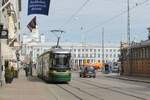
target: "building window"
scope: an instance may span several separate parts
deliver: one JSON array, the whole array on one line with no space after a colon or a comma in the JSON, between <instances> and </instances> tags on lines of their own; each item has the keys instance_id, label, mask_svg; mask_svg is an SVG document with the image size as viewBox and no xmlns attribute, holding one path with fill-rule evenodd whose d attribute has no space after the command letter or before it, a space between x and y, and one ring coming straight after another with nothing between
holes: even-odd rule
<instances>
[{"instance_id":1,"label":"building window","mask_svg":"<svg viewBox=\"0 0 150 100\"><path fill-rule=\"evenodd\" d=\"M88 49L85 50L88 52Z\"/></svg>"},{"instance_id":2,"label":"building window","mask_svg":"<svg viewBox=\"0 0 150 100\"><path fill-rule=\"evenodd\" d=\"M84 54L82 54L82 58L84 58Z\"/></svg>"},{"instance_id":3,"label":"building window","mask_svg":"<svg viewBox=\"0 0 150 100\"><path fill-rule=\"evenodd\" d=\"M110 49L110 52L112 52L112 49Z\"/></svg>"},{"instance_id":4,"label":"building window","mask_svg":"<svg viewBox=\"0 0 150 100\"><path fill-rule=\"evenodd\" d=\"M110 54L110 58L112 58L112 54Z\"/></svg>"},{"instance_id":5,"label":"building window","mask_svg":"<svg viewBox=\"0 0 150 100\"><path fill-rule=\"evenodd\" d=\"M90 49L90 53L91 52L94 50Z\"/></svg>"},{"instance_id":6,"label":"building window","mask_svg":"<svg viewBox=\"0 0 150 100\"><path fill-rule=\"evenodd\" d=\"M37 54L37 57L39 57L39 54Z\"/></svg>"},{"instance_id":7,"label":"building window","mask_svg":"<svg viewBox=\"0 0 150 100\"><path fill-rule=\"evenodd\" d=\"M100 58L100 54L98 54L99 59Z\"/></svg>"},{"instance_id":8,"label":"building window","mask_svg":"<svg viewBox=\"0 0 150 100\"><path fill-rule=\"evenodd\" d=\"M96 52L96 49L94 49L94 52Z\"/></svg>"},{"instance_id":9,"label":"building window","mask_svg":"<svg viewBox=\"0 0 150 100\"><path fill-rule=\"evenodd\" d=\"M86 54L86 58L88 58L88 54Z\"/></svg>"},{"instance_id":10,"label":"building window","mask_svg":"<svg viewBox=\"0 0 150 100\"><path fill-rule=\"evenodd\" d=\"M117 56L119 57L121 55L118 54Z\"/></svg>"},{"instance_id":11,"label":"building window","mask_svg":"<svg viewBox=\"0 0 150 100\"><path fill-rule=\"evenodd\" d=\"M78 49L78 52L80 52L80 49Z\"/></svg>"},{"instance_id":12,"label":"building window","mask_svg":"<svg viewBox=\"0 0 150 100\"><path fill-rule=\"evenodd\" d=\"M114 54L114 57L116 57L116 54Z\"/></svg>"},{"instance_id":13,"label":"building window","mask_svg":"<svg viewBox=\"0 0 150 100\"><path fill-rule=\"evenodd\" d=\"M100 49L98 49L98 52L100 52Z\"/></svg>"},{"instance_id":14,"label":"building window","mask_svg":"<svg viewBox=\"0 0 150 100\"><path fill-rule=\"evenodd\" d=\"M80 54L78 54L78 57L80 57Z\"/></svg>"},{"instance_id":15,"label":"building window","mask_svg":"<svg viewBox=\"0 0 150 100\"><path fill-rule=\"evenodd\" d=\"M92 58L92 54L90 54L90 58Z\"/></svg>"},{"instance_id":16,"label":"building window","mask_svg":"<svg viewBox=\"0 0 150 100\"><path fill-rule=\"evenodd\" d=\"M76 49L74 49L74 52L76 52Z\"/></svg>"},{"instance_id":17,"label":"building window","mask_svg":"<svg viewBox=\"0 0 150 100\"><path fill-rule=\"evenodd\" d=\"M106 49L106 52L108 52L108 49Z\"/></svg>"},{"instance_id":18,"label":"building window","mask_svg":"<svg viewBox=\"0 0 150 100\"><path fill-rule=\"evenodd\" d=\"M107 57L108 57L108 54L104 55Z\"/></svg>"},{"instance_id":19,"label":"building window","mask_svg":"<svg viewBox=\"0 0 150 100\"><path fill-rule=\"evenodd\" d=\"M84 49L81 50L84 52Z\"/></svg>"},{"instance_id":20,"label":"building window","mask_svg":"<svg viewBox=\"0 0 150 100\"><path fill-rule=\"evenodd\" d=\"M39 52L39 49L37 49L37 52Z\"/></svg>"},{"instance_id":21,"label":"building window","mask_svg":"<svg viewBox=\"0 0 150 100\"><path fill-rule=\"evenodd\" d=\"M94 57L96 57L96 54L94 54Z\"/></svg>"},{"instance_id":22,"label":"building window","mask_svg":"<svg viewBox=\"0 0 150 100\"><path fill-rule=\"evenodd\" d=\"M116 49L114 49L113 52L116 52Z\"/></svg>"},{"instance_id":23,"label":"building window","mask_svg":"<svg viewBox=\"0 0 150 100\"><path fill-rule=\"evenodd\" d=\"M76 54L74 54L74 57L76 57Z\"/></svg>"}]
</instances>

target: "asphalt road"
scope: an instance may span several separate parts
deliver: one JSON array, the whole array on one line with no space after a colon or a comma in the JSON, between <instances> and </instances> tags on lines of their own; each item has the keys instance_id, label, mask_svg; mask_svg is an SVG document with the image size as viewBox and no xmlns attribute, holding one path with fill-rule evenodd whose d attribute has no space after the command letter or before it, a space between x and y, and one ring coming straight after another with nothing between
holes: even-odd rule
<instances>
[{"instance_id":1,"label":"asphalt road","mask_svg":"<svg viewBox=\"0 0 150 100\"><path fill-rule=\"evenodd\" d=\"M27 79L24 77L20 79L15 80L15 82L10 85L6 85L4 88L0 88L0 100L150 100L150 84L146 83L139 82L135 82L122 80L110 78L105 77L104 75L99 72L96 78L79 78L79 76L77 72L76 72L72 74L72 81L67 84L64 83L60 84L56 84L46 83L43 81L35 77L33 77L29 79Z\"/></svg>"}]
</instances>

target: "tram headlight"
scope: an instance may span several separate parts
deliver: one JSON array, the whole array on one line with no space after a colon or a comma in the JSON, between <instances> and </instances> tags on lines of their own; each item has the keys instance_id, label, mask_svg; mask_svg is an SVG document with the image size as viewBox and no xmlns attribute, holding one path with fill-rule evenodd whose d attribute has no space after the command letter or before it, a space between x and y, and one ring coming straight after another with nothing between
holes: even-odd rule
<instances>
[{"instance_id":1,"label":"tram headlight","mask_svg":"<svg viewBox=\"0 0 150 100\"><path fill-rule=\"evenodd\" d=\"M56 70L51 71L54 73L56 73Z\"/></svg>"},{"instance_id":2,"label":"tram headlight","mask_svg":"<svg viewBox=\"0 0 150 100\"><path fill-rule=\"evenodd\" d=\"M70 71L68 70L66 70L66 73L70 73Z\"/></svg>"}]
</instances>

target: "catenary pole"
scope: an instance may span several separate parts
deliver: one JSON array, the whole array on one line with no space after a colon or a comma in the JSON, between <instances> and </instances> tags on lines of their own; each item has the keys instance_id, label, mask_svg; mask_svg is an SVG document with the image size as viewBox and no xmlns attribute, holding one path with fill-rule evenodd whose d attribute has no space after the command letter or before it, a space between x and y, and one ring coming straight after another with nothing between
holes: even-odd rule
<instances>
[{"instance_id":1,"label":"catenary pole","mask_svg":"<svg viewBox=\"0 0 150 100\"><path fill-rule=\"evenodd\" d=\"M130 0L127 0L127 41L128 47L127 51L128 55L127 53L128 59L128 64L127 64L130 71L129 72L130 76L132 73L132 67L130 65L130 54L131 56L130 51Z\"/></svg>"}]
</instances>

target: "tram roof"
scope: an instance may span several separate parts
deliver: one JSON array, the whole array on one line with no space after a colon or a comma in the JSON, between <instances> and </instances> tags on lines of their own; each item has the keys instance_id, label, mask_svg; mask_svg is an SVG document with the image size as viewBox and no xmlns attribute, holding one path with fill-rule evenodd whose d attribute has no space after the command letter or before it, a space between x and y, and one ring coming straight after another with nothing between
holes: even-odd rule
<instances>
[{"instance_id":1,"label":"tram roof","mask_svg":"<svg viewBox=\"0 0 150 100\"><path fill-rule=\"evenodd\" d=\"M62 53L66 54L71 53L70 50L59 48L53 48L51 49L46 52L45 52L39 56L39 57L44 55L50 52L55 53Z\"/></svg>"},{"instance_id":2,"label":"tram roof","mask_svg":"<svg viewBox=\"0 0 150 100\"><path fill-rule=\"evenodd\" d=\"M59 48L53 48L49 50L52 52L55 53L70 53L70 50Z\"/></svg>"}]
</instances>

